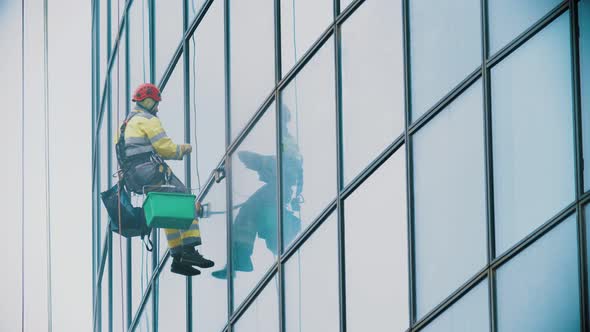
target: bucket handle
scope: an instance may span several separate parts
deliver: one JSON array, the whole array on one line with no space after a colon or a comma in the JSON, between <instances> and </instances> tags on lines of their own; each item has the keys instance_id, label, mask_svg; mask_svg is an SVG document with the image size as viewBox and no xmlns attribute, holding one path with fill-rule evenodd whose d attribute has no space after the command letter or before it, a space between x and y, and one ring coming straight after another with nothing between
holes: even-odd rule
<instances>
[{"instance_id":1,"label":"bucket handle","mask_svg":"<svg viewBox=\"0 0 590 332\"><path fill-rule=\"evenodd\" d=\"M146 194L145 190L147 189L145 188L175 188L177 187L169 184L165 184L163 185L146 185L142 187L143 196L147 195Z\"/></svg>"}]
</instances>

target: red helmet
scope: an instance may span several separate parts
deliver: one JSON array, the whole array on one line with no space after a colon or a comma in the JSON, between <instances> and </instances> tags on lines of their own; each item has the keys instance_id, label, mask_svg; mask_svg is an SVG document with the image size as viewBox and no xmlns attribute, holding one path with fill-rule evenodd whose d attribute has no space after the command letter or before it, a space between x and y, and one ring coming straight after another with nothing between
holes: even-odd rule
<instances>
[{"instance_id":1,"label":"red helmet","mask_svg":"<svg viewBox=\"0 0 590 332\"><path fill-rule=\"evenodd\" d=\"M147 98L151 98L158 102L161 101L161 97L160 90L154 85L149 83L145 83L138 86L133 95L132 101L136 102L141 101Z\"/></svg>"}]
</instances>

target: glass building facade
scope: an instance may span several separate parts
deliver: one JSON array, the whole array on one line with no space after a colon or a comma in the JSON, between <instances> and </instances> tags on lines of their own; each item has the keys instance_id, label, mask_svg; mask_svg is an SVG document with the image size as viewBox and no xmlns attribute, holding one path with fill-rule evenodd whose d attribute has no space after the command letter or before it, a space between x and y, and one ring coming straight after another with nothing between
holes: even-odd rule
<instances>
[{"instance_id":1,"label":"glass building facade","mask_svg":"<svg viewBox=\"0 0 590 332\"><path fill-rule=\"evenodd\" d=\"M227 331L250 332L299 331L589 331L588 241L590 185L590 53L590 0L450 0L224 0L122 1L97 0L93 2L93 325L95 331ZM170 272L171 260L162 229L153 231L154 251L148 253L139 239L122 239L108 230L109 221L98 195L116 182L112 175L117 169L113 138L131 108L131 90L144 81L159 85L163 95L159 115L169 136L179 143L192 143L194 152L182 162L169 162L175 174L191 188L205 208L201 219L202 253L216 261L216 267L190 279ZM245 273L235 268L245 255L252 258L253 270ZM228 266L228 279L218 279L210 272Z\"/></svg>"}]
</instances>

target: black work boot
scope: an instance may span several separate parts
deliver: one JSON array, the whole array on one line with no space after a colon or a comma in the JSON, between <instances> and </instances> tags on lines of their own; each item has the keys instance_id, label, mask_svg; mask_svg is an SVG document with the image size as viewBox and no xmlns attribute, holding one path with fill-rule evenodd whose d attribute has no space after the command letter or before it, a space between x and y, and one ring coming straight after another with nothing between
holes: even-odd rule
<instances>
[{"instance_id":1,"label":"black work boot","mask_svg":"<svg viewBox=\"0 0 590 332\"><path fill-rule=\"evenodd\" d=\"M187 246L183 246L182 251L179 258L180 262L189 264L197 266L201 268L209 268L214 266L214 262L207 259L203 256L196 250L194 246L189 245Z\"/></svg>"},{"instance_id":2,"label":"black work boot","mask_svg":"<svg viewBox=\"0 0 590 332\"><path fill-rule=\"evenodd\" d=\"M181 262L179 258L175 257L174 256L171 266L171 272L182 275L187 276L195 276L200 274L201 272L195 268L190 264Z\"/></svg>"}]
</instances>

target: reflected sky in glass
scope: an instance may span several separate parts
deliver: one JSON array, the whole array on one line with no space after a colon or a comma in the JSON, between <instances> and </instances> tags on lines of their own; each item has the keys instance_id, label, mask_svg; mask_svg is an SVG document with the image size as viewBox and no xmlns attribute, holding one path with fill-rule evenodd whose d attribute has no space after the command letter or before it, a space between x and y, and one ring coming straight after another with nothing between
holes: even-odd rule
<instances>
[{"instance_id":1,"label":"reflected sky in glass","mask_svg":"<svg viewBox=\"0 0 590 332\"><path fill-rule=\"evenodd\" d=\"M569 13L565 13L491 70L494 177L496 250L500 254L555 215L575 198L573 123L572 114L572 87L569 24Z\"/></svg>"},{"instance_id":2,"label":"reflected sky in glass","mask_svg":"<svg viewBox=\"0 0 590 332\"><path fill-rule=\"evenodd\" d=\"M279 283L278 278L276 275L265 287L255 300L250 305L244 314L239 319L233 328L234 332L279 332L279 316L278 289Z\"/></svg>"},{"instance_id":3,"label":"reflected sky in glass","mask_svg":"<svg viewBox=\"0 0 590 332\"><path fill-rule=\"evenodd\" d=\"M481 64L481 16L480 1L474 0L467 1L461 0L440 1L420 0L411 0L410 5L411 63L412 99L412 121L416 120L448 93Z\"/></svg>"},{"instance_id":4,"label":"reflected sky in glass","mask_svg":"<svg viewBox=\"0 0 590 332\"><path fill-rule=\"evenodd\" d=\"M442 314L420 331L423 332L458 332L489 331L489 317L488 282L487 279L480 282L475 288L471 290L449 308L445 310Z\"/></svg>"},{"instance_id":5,"label":"reflected sky in glass","mask_svg":"<svg viewBox=\"0 0 590 332\"><path fill-rule=\"evenodd\" d=\"M404 126L404 104L402 12L401 1L379 1L371 0L365 2L342 26L342 106L343 176L346 185L403 132Z\"/></svg>"},{"instance_id":6,"label":"reflected sky in glass","mask_svg":"<svg viewBox=\"0 0 590 332\"><path fill-rule=\"evenodd\" d=\"M337 218L333 213L322 225L289 260L285 265L285 300L286 332L311 331L339 332L339 304L338 275L338 263Z\"/></svg>"},{"instance_id":7,"label":"reflected sky in glass","mask_svg":"<svg viewBox=\"0 0 590 332\"><path fill-rule=\"evenodd\" d=\"M521 0L517 1L511 0L493 0L488 2L488 8L490 44L490 55L494 54L511 41L540 19L552 9L562 2L561 0Z\"/></svg>"},{"instance_id":8,"label":"reflected sky in glass","mask_svg":"<svg viewBox=\"0 0 590 332\"><path fill-rule=\"evenodd\" d=\"M408 270L407 235L405 150L403 146L354 192L344 203L345 235L347 331L356 332L389 330L394 331L404 331L408 326L409 321L408 294Z\"/></svg>"},{"instance_id":9,"label":"reflected sky in glass","mask_svg":"<svg viewBox=\"0 0 590 332\"><path fill-rule=\"evenodd\" d=\"M498 331L538 331L542 332L561 331L579 331L580 327L579 295L576 220L575 216L571 216L505 265L499 268L497 272L497 303Z\"/></svg>"},{"instance_id":10,"label":"reflected sky in glass","mask_svg":"<svg viewBox=\"0 0 590 332\"><path fill-rule=\"evenodd\" d=\"M274 0L230 0L230 65L231 87L230 91L231 109L231 137L235 138L256 112L273 89L275 80L274 43Z\"/></svg>"},{"instance_id":11,"label":"reflected sky in glass","mask_svg":"<svg viewBox=\"0 0 590 332\"><path fill-rule=\"evenodd\" d=\"M483 120L482 83L478 81L431 121L414 136L414 184L415 206L415 246L417 311L418 317L422 317L483 267L487 261L487 241L486 200Z\"/></svg>"},{"instance_id":12,"label":"reflected sky in glass","mask_svg":"<svg viewBox=\"0 0 590 332\"><path fill-rule=\"evenodd\" d=\"M280 0L281 12L281 57L282 73L283 77L328 27L332 21L333 15L333 0Z\"/></svg>"}]
</instances>

